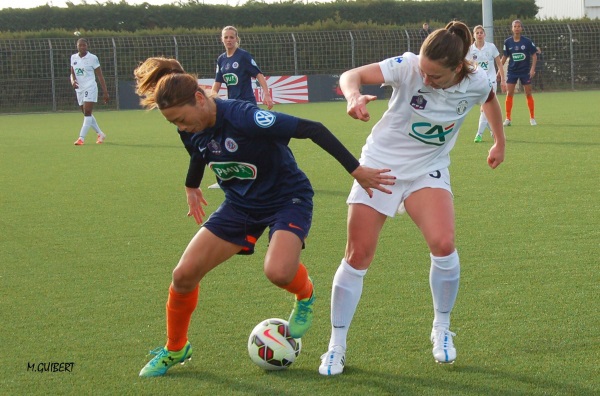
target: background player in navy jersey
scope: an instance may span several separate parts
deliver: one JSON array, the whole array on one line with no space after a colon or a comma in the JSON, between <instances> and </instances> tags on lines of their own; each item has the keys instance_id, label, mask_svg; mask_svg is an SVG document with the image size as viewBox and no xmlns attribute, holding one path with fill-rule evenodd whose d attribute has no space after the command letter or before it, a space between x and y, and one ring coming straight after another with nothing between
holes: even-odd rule
<instances>
[{"instance_id":1,"label":"background player in navy jersey","mask_svg":"<svg viewBox=\"0 0 600 396\"><path fill-rule=\"evenodd\" d=\"M149 58L135 70L138 94L143 97L142 104L147 108L158 108L166 119L175 125L191 158L185 185L189 209L188 216L193 216L198 224L202 224L205 216L203 206L207 204L199 187L207 165L217 176L225 195L225 200L203 225L189 243L173 273L167 304L167 344L152 351L156 356L141 370L140 377L161 376L173 365L190 358L192 351L187 335L192 314L197 304L200 280L211 270L236 254L252 254L256 241L269 227L269 243L264 262L264 273L272 283L295 295L296 301L289 319L291 336L299 338L308 330L312 322L314 297L313 286L306 268L300 261L300 254L311 225L313 208L313 190L307 176L299 169L288 145L291 138L310 139L337 159L365 190L367 194L373 195L373 190L390 193L385 186L394 184L394 178L387 169L375 169L362 166L331 132L320 123L260 109L253 103L236 100L221 100L212 95L208 96L198 86L196 77L186 73L175 59Z\"/></svg>"},{"instance_id":2,"label":"background player in navy jersey","mask_svg":"<svg viewBox=\"0 0 600 396\"><path fill-rule=\"evenodd\" d=\"M512 22L512 29L513 35L505 40L503 50L503 56L501 60L503 66L508 58L509 62L507 73L507 95L505 104L506 118L504 122L504 126L511 126L511 114L516 83L520 80L525 92L528 107L530 115L530 124L533 126L537 125L534 112L534 100L532 95L531 80L536 75L537 49L534 43L528 38L522 35L523 28L520 20L516 20Z\"/></svg>"},{"instance_id":3,"label":"background player in navy jersey","mask_svg":"<svg viewBox=\"0 0 600 396\"><path fill-rule=\"evenodd\" d=\"M250 53L240 48L240 40L237 29L232 26L226 26L222 31L222 41L226 51L217 58L217 64L215 81L211 90L217 94L223 83L227 84L228 99L236 99L245 100L256 104L252 82L253 76L257 80L262 89L263 95L263 103L268 109L272 109L273 103L265 77Z\"/></svg>"},{"instance_id":4,"label":"background player in navy jersey","mask_svg":"<svg viewBox=\"0 0 600 396\"><path fill-rule=\"evenodd\" d=\"M222 31L221 39L226 51L218 57L216 70L215 81L212 87L213 93L218 94L223 82L227 85L227 93L229 99L234 99L245 100L257 104L252 82L252 77L256 78L263 92L263 103L270 111L274 104L269 91L268 84L263 74L251 54L239 47L240 43L240 38L237 29L232 26L226 26ZM219 188L219 183L214 183L208 188Z\"/></svg>"}]
</instances>

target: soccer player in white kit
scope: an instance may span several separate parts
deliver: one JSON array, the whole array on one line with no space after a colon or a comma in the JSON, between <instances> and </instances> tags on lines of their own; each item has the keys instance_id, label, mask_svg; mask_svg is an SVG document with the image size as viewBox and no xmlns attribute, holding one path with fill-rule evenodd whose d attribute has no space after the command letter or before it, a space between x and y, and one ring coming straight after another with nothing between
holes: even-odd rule
<instances>
[{"instance_id":1,"label":"soccer player in white kit","mask_svg":"<svg viewBox=\"0 0 600 396\"><path fill-rule=\"evenodd\" d=\"M500 75L501 86L503 93L507 90L505 74L502 66L500 54L497 48L493 43L485 41L486 34L482 25L478 25L473 28L474 41L466 58L478 64L479 67L486 71L495 92L497 92L497 75ZM484 131L488 124L485 114L481 110L479 120L478 129L474 141L476 143L482 142L482 136ZM493 131L490 131L493 137Z\"/></svg>"},{"instance_id":2,"label":"soccer player in white kit","mask_svg":"<svg viewBox=\"0 0 600 396\"><path fill-rule=\"evenodd\" d=\"M380 232L387 218L392 217L400 210L405 210L421 231L430 251L430 286L433 298L434 318L430 337L434 359L441 363L453 363L456 355L450 324L450 315L458 293L460 269L459 259L455 246L455 227L453 201L448 168L450 162L449 153L454 145L461 125L471 107L481 104L493 131L495 142L490 149L487 160L489 166L494 169L504 161L505 143L501 110L486 73L465 59L472 40L471 32L463 22L452 21L445 28L436 30L426 38L418 55L408 53L347 71L340 78L340 86L347 100L347 112L353 118L364 121L371 119L366 105L377 97L360 94L362 84L385 84L393 88L387 111L373 128L362 150L360 162L365 166L391 170L389 174L396 177L395 185L389 187L391 194L374 191L371 199L355 182L348 197L347 243L345 256L337 270L333 280L331 303L331 335L327 352L322 355L319 371L323 375L334 375L342 373L346 360L347 334L362 293L364 276L374 257Z\"/></svg>"},{"instance_id":3,"label":"soccer player in white kit","mask_svg":"<svg viewBox=\"0 0 600 396\"><path fill-rule=\"evenodd\" d=\"M94 104L98 98L98 89L96 77L100 83L103 90L103 102L108 104L109 96L105 81L101 70L99 61L97 56L88 51L88 43L86 39L80 38L77 42L77 46L78 52L71 55L70 66L70 80L72 85L76 92L78 103L84 115L84 120L78 138L74 144L77 145L83 145L90 127L96 131L97 135L97 139L96 143L100 144L104 142L106 136L102 131L92 113Z\"/></svg>"}]
</instances>

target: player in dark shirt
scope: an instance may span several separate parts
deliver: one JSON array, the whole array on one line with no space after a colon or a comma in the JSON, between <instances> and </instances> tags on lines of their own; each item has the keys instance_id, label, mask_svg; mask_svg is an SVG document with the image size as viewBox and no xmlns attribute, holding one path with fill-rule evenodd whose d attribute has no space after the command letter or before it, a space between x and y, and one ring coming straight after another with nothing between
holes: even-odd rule
<instances>
[{"instance_id":1,"label":"player in dark shirt","mask_svg":"<svg viewBox=\"0 0 600 396\"><path fill-rule=\"evenodd\" d=\"M141 370L140 377L163 376L171 366L191 358L192 350L187 335L192 313L196 309L200 281L208 272L236 254L253 254L255 242L269 227L269 244L264 263L264 273L272 283L295 295L296 301L289 319L290 334L297 339L311 326L314 300L313 285L306 268L300 261L300 254L311 225L314 193L308 178L299 168L288 145L291 138L310 139L337 159L371 197L374 189L391 194L385 186L394 184L394 177L388 174L389 169L375 169L362 166L332 133L320 123L261 109L252 103L235 100L223 100L206 95L198 86L196 77L186 73L175 59L149 58L135 70L137 91L145 108L158 108L166 119L175 125L191 158L186 181L186 191L189 208L188 216L193 216L198 224L202 224L205 216L203 206L208 205L199 187L206 166L215 173L225 194L225 200L203 225L190 242L173 273L167 304L167 344L152 351L156 356Z\"/></svg>"},{"instance_id":2,"label":"player in dark shirt","mask_svg":"<svg viewBox=\"0 0 600 396\"><path fill-rule=\"evenodd\" d=\"M515 20L512 24L512 29L513 35L505 40L503 50L503 56L501 60L503 66L508 58L509 62L507 76L507 94L505 106L506 114L506 119L503 126L510 126L514 92L516 84L520 80L525 92L530 115L530 125L534 126L537 125L534 115L534 100L532 95L531 80L535 75L536 71L537 53L537 49L534 43L528 38L521 35L523 29L521 21Z\"/></svg>"},{"instance_id":3,"label":"player in dark shirt","mask_svg":"<svg viewBox=\"0 0 600 396\"><path fill-rule=\"evenodd\" d=\"M274 106L265 77L250 53L239 47L240 43L240 39L236 28L232 26L226 26L222 31L222 35L221 39L224 45L226 51L217 58L217 65L215 79L212 89L213 93L217 93L224 82L227 86L228 99L237 99L249 101L255 104L257 103L252 84L252 78L256 78L262 89L263 94L263 98L262 102L270 109Z\"/></svg>"}]
</instances>

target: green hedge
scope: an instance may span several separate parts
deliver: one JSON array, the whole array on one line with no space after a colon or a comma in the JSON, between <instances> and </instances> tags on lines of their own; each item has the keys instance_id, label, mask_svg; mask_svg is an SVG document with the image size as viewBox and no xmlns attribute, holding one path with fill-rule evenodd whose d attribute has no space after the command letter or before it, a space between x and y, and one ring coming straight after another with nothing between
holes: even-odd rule
<instances>
[{"instance_id":1,"label":"green hedge","mask_svg":"<svg viewBox=\"0 0 600 396\"><path fill-rule=\"evenodd\" d=\"M419 25L425 21L442 24L455 18L472 25L482 23L482 4L480 0L410 1L377 0L367 1L347 1L339 0L332 3L304 3L292 0L279 3L268 4L257 1L250 1L241 6L207 5L192 1L176 5L153 6L148 4L138 5L129 5L122 1L118 3L71 5L66 8L53 7L48 5L30 9L0 9L0 32L9 33L62 30L71 31L87 31L134 32L159 29L219 29L227 25L234 25L246 30L252 27L286 28L326 23L330 21L338 23L404 26ZM493 0L494 19L508 19L513 18L534 19L538 11L535 0Z\"/></svg>"}]
</instances>

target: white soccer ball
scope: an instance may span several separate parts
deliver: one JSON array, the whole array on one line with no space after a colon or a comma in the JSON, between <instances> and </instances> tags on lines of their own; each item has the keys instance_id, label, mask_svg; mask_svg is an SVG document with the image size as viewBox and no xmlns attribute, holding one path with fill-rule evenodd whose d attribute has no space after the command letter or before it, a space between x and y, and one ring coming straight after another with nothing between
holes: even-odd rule
<instances>
[{"instance_id":1,"label":"white soccer ball","mask_svg":"<svg viewBox=\"0 0 600 396\"><path fill-rule=\"evenodd\" d=\"M81 32L77 31L76 31L73 33L74 35L79 37L81 34Z\"/></svg>"},{"instance_id":2,"label":"white soccer ball","mask_svg":"<svg viewBox=\"0 0 600 396\"><path fill-rule=\"evenodd\" d=\"M266 370L280 370L285 369L291 365L301 352L301 339L292 337L289 333L288 321L277 318L271 318L263 321L257 325L252 331L248 340L248 350L251 360L260 367Z\"/></svg>"}]
</instances>

